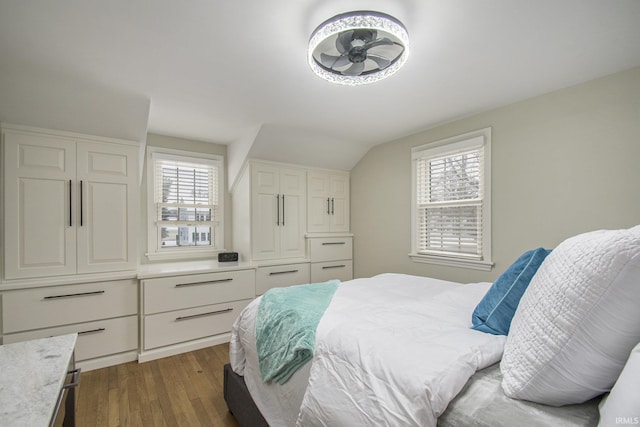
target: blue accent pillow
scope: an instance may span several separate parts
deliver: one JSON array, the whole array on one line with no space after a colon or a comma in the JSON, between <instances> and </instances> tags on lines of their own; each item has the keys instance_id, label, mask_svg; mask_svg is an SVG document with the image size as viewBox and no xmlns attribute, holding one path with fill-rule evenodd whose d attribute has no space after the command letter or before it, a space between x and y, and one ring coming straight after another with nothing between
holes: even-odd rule
<instances>
[{"instance_id":1,"label":"blue accent pillow","mask_svg":"<svg viewBox=\"0 0 640 427\"><path fill-rule=\"evenodd\" d=\"M539 267L551 251L543 248L539 248L524 253L495 281L487 293L476 307L472 316L472 329L496 335L508 335L511 322L521 298Z\"/></svg>"}]
</instances>

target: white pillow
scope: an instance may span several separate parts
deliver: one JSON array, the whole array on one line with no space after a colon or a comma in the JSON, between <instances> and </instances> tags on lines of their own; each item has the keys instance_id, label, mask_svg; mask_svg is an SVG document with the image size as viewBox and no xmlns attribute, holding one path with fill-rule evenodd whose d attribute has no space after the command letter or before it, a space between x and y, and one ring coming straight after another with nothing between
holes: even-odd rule
<instances>
[{"instance_id":1,"label":"white pillow","mask_svg":"<svg viewBox=\"0 0 640 427\"><path fill-rule=\"evenodd\" d=\"M640 339L640 225L627 230L604 230L587 233L567 239L554 249L541 265L522 298L513 319L501 364L503 390L509 397L557 406L583 402L609 390L621 372L631 350Z\"/></svg>"},{"instance_id":2,"label":"white pillow","mask_svg":"<svg viewBox=\"0 0 640 427\"><path fill-rule=\"evenodd\" d=\"M640 424L640 342L632 351L620 376L613 387L609 396L600 404L600 418L599 427L609 427L618 426L624 424Z\"/></svg>"}]
</instances>

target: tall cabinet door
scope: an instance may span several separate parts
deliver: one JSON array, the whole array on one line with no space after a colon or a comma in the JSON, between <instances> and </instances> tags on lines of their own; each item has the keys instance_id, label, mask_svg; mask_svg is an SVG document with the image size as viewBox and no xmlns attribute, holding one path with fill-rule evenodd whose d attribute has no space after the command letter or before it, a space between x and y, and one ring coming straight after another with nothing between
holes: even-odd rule
<instances>
[{"instance_id":1,"label":"tall cabinet door","mask_svg":"<svg viewBox=\"0 0 640 427\"><path fill-rule=\"evenodd\" d=\"M307 228L309 232L325 232L330 230L330 181L329 176L325 173L310 172L308 176L308 217Z\"/></svg>"},{"instance_id":2,"label":"tall cabinet door","mask_svg":"<svg viewBox=\"0 0 640 427\"><path fill-rule=\"evenodd\" d=\"M137 237L136 216L138 201L137 172L137 147L94 143L81 141L77 147L77 179L79 192L77 229L78 259L78 273L102 272L135 269L137 262Z\"/></svg>"},{"instance_id":3,"label":"tall cabinet door","mask_svg":"<svg viewBox=\"0 0 640 427\"><path fill-rule=\"evenodd\" d=\"M330 175L330 188L331 202L330 231L335 232L348 232L350 228L349 199L349 177L345 175Z\"/></svg>"},{"instance_id":4,"label":"tall cabinet door","mask_svg":"<svg viewBox=\"0 0 640 427\"><path fill-rule=\"evenodd\" d=\"M305 257L305 249L306 209L306 174L304 170L282 168L280 172L280 192L282 211L280 230L281 237L280 242L280 256L284 258Z\"/></svg>"},{"instance_id":5,"label":"tall cabinet door","mask_svg":"<svg viewBox=\"0 0 640 427\"><path fill-rule=\"evenodd\" d=\"M280 173L279 168L270 165L258 164L253 164L251 171L251 209L252 259L257 260L271 259L279 257L280 237L280 211L281 207L279 190L280 180Z\"/></svg>"},{"instance_id":6,"label":"tall cabinet door","mask_svg":"<svg viewBox=\"0 0 640 427\"><path fill-rule=\"evenodd\" d=\"M5 279L12 279L57 275L72 274L76 272L76 224L78 220L73 207L77 193L75 178L76 163L75 142L66 138L6 131L4 135L5 152L4 189L5 194L4 213L5 247L11 250L5 250Z\"/></svg>"}]
</instances>

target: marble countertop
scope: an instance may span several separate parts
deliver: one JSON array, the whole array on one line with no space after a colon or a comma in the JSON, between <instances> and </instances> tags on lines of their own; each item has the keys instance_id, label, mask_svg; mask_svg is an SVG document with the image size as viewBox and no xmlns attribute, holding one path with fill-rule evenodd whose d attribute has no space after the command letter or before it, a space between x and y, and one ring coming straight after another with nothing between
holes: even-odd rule
<instances>
[{"instance_id":1,"label":"marble countertop","mask_svg":"<svg viewBox=\"0 0 640 427\"><path fill-rule=\"evenodd\" d=\"M63 386L76 343L77 334L66 335L11 344L0 345L0 369L2 373L0 377L0 426L26 426L31 427L48 426L52 418L60 391Z\"/></svg>"}]
</instances>

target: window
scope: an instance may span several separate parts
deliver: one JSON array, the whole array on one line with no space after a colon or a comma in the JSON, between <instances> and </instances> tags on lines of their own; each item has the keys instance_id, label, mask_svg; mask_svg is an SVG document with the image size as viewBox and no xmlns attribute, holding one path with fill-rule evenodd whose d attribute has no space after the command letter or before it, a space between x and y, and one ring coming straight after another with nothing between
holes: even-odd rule
<instances>
[{"instance_id":1,"label":"window","mask_svg":"<svg viewBox=\"0 0 640 427\"><path fill-rule=\"evenodd\" d=\"M478 269L487 271L491 269L491 192L490 188L491 128L481 130L412 148L413 189L412 194L412 250L410 256L414 261Z\"/></svg>"},{"instance_id":2,"label":"window","mask_svg":"<svg viewBox=\"0 0 640 427\"><path fill-rule=\"evenodd\" d=\"M193 153L150 147L148 151L148 250L147 256L152 260L161 259L190 258L202 256L209 256L222 249L223 241L222 207L223 193L223 165L222 158L218 156L198 154L196 158Z\"/></svg>"}]
</instances>

